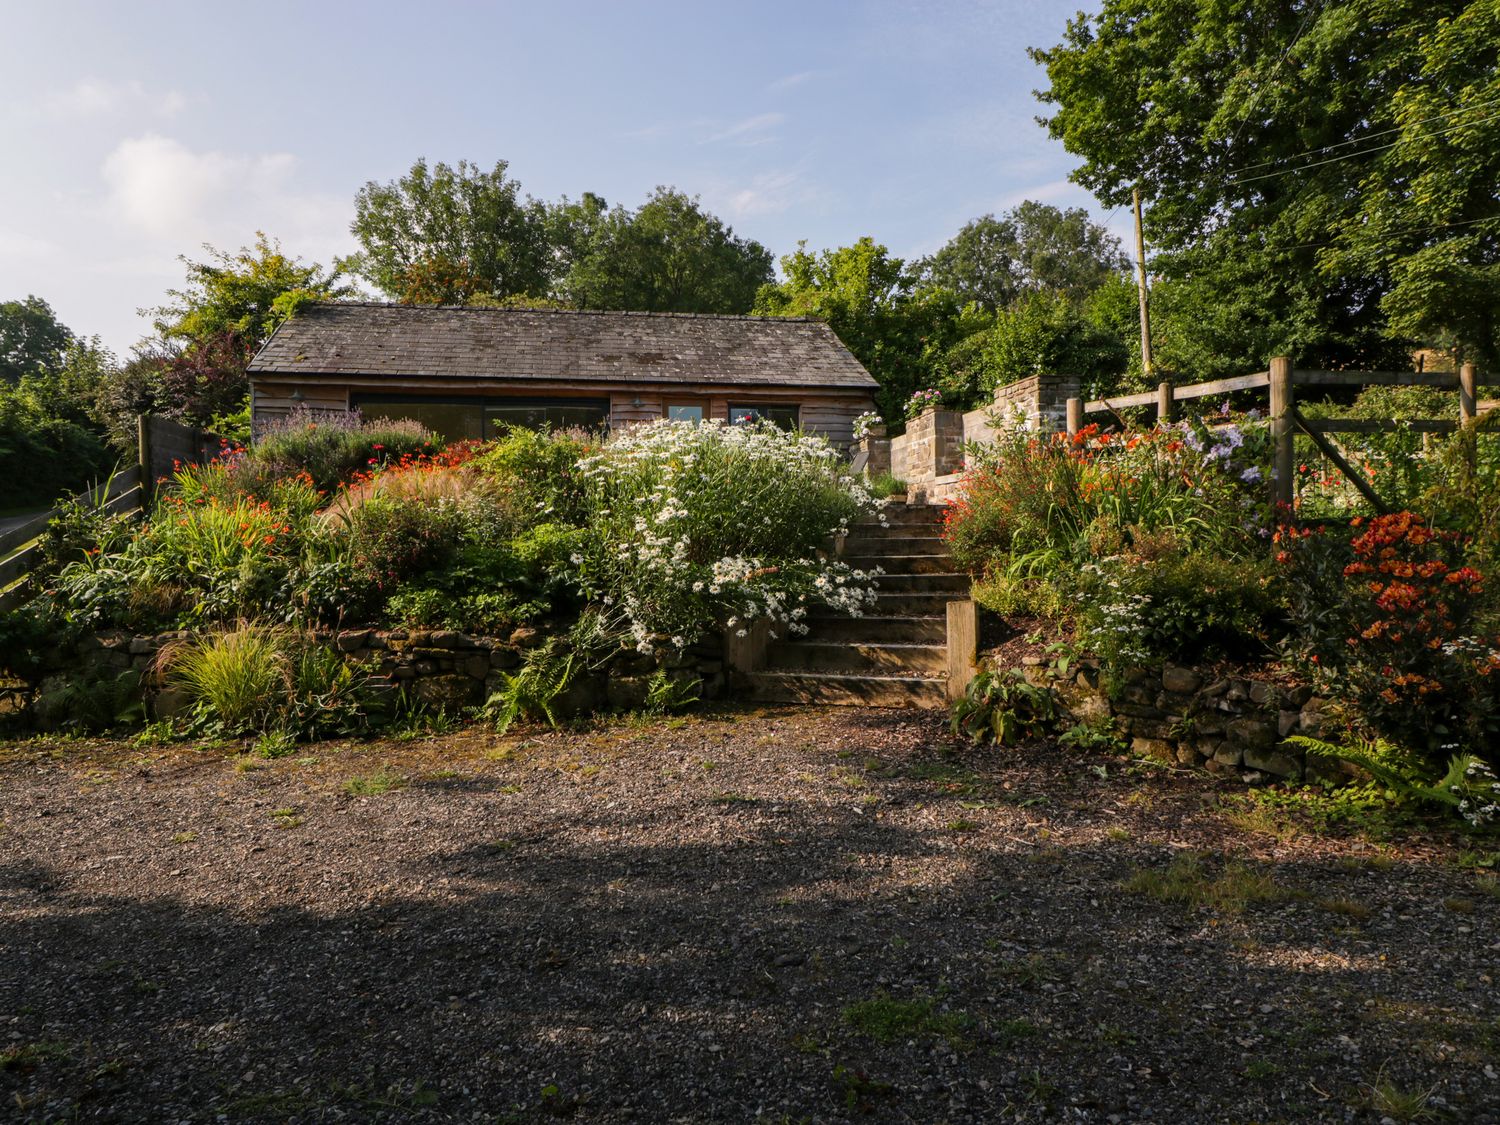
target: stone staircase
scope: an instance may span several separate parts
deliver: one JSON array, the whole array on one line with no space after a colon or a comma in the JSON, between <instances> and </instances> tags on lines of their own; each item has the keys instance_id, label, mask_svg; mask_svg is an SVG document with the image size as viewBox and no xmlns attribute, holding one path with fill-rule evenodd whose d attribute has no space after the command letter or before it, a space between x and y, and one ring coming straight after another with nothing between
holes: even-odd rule
<instances>
[{"instance_id":1,"label":"stone staircase","mask_svg":"<svg viewBox=\"0 0 1500 1125\"><path fill-rule=\"evenodd\" d=\"M749 676L751 697L762 701L937 708L947 706L947 603L969 597L970 579L954 565L940 536L941 506L892 504L885 508L887 528L871 517L854 527L844 546L843 560L859 569L881 568L885 573L878 581L877 606L860 619L829 611L809 615L807 636L775 641L768 648L763 667Z\"/></svg>"}]
</instances>

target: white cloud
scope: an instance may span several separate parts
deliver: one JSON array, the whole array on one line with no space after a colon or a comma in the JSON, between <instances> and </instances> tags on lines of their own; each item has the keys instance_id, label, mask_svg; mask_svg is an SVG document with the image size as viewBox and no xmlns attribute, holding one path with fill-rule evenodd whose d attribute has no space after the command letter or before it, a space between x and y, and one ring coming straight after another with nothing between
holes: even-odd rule
<instances>
[{"instance_id":1,"label":"white cloud","mask_svg":"<svg viewBox=\"0 0 1500 1125\"><path fill-rule=\"evenodd\" d=\"M204 226L215 216L248 201L270 199L286 191L298 161L288 152L249 156L212 151L195 153L174 139L153 133L121 142L105 159L102 169L111 207L124 219L146 234L163 235Z\"/></svg>"},{"instance_id":2,"label":"white cloud","mask_svg":"<svg viewBox=\"0 0 1500 1125\"><path fill-rule=\"evenodd\" d=\"M174 116L187 107L187 97L177 90L153 91L137 80L115 83L100 79L90 78L81 80L67 90L52 93L44 98L45 108L60 116L78 118L95 118L126 114L136 115L143 113L164 117Z\"/></svg>"},{"instance_id":3,"label":"white cloud","mask_svg":"<svg viewBox=\"0 0 1500 1125\"><path fill-rule=\"evenodd\" d=\"M706 194L736 220L781 214L796 208L816 208L827 201L826 190L806 180L802 172L788 169L774 169L757 174L746 185L722 184Z\"/></svg>"},{"instance_id":4,"label":"white cloud","mask_svg":"<svg viewBox=\"0 0 1500 1125\"><path fill-rule=\"evenodd\" d=\"M773 81L766 86L766 91L770 93L780 93L797 87L809 81L817 75L817 71L805 71L786 75Z\"/></svg>"},{"instance_id":5,"label":"white cloud","mask_svg":"<svg viewBox=\"0 0 1500 1125\"><path fill-rule=\"evenodd\" d=\"M708 136L703 143L714 143L726 141L735 141L741 144L757 144L766 143L775 139L767 134L786 120L785 115L780 113L764 113L741 120Z\"/></svg>"}]
</instances>

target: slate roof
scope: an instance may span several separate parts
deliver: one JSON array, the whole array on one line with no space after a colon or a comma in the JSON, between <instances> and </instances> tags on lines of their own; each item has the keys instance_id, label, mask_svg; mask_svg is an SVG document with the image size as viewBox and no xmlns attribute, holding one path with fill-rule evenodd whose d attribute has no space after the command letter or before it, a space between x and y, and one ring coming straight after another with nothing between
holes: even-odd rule
<instances>
[{"instance_id":1,"label":"slate roof","mask_svg":"<svg viewBox=\"0 0 1500 1125\"><path fill-rule=\"evenodd\" d=\"M878 384L824 323L810 319L694 314L503 309L340 302L307 305L277 329L249 364L251 375L399 378L408 383L425 377L618 383L651 382L873 389Z\"/></svg>"}]
</instances>

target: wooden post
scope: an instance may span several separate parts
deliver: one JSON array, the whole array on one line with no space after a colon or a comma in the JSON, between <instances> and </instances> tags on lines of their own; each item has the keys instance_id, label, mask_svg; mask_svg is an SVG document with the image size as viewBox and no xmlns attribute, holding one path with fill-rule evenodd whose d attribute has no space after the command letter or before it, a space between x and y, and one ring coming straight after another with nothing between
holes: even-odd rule
<instances>
[{"instance_id":1,"label":"wooden post","mask_svg":"<svg viewBox=\"0 0 1500 1125\"><path fill-rule=\"evenodd\" d=\"M1174 404L1173 385L1169 382L1164 381L1159 383L1157 395L1157 421L1160 426L1168 424L1173 420Z\"/></svg>"},{"instance_id":2,"label":"wooden post","mask_svg":"<svg viewBox=\"0 0 1500 1125\"><path fill-rule=\"evenodd\" d=\"M1283 356L1271 358L1269 380L1270 402L1270 426L1273 445L1272 477L1274 502L1290 508L1294 499L1293 476L1295 453L1294 447L1293 396L1293 372L1291 358Z\"/></svg>"},{"instance_id":3,"label":"wooden post","mask_svg":"<svg viewBox=\"0 0 1500 1125\"><path fill-rule=\"evenodd\" d=\"M143 507L149 509L154 499L156 483L152 469L150 415L140 414L137 420L138 458L141 477L140 484L142 491Z\"/></svg>"},{"instance_id":4,"label":"wooden post","mask_svg":"<svg viewBox=\"0 0 1500 1125\"><path fill-rule=\"evenodd\" d=\"M1070 437L1076 435L1083 427L1083 400L1079 397L1069 397L1066 404L1066 425L1067 433Z\"/></svg>"},{"instance_id":5,"label":"wooden post","mask_svg":"<svg viewBox=\"0 0 1500 1125\"><path fill-rule=\"evenodd\" d=\"M946 606L946 640L947 694L950 702L962 698L974 676L978 660L978 638L977 605L973 600L949 601Z\"/></svg>"},{"instance_id":6,"label":"wooden post","mask_svg":"<svg viewBox=\"0 0 1500 1125\"><path fill-rule=\"evenodd\" d=\"M1474 363L1465 363L1459 369L1459 399L1461 424L1467 424L1475 419L1477 412L1477 371Z\"/></svg>"},{"instance_id":7,"label":"wooden post","mask_svg":"<svg viewBox=\"0 0 1500 1125\"><path fill-rule=\"evenodd\" d=\"M1138 297L1140 320L1140 330L1143 373L1148 379L1153 372L1153 363L1150 336L1149 306L1144 243L1139 188L1133 190L1133 196L1138 283Z\"/></svg>"}]
</instances>

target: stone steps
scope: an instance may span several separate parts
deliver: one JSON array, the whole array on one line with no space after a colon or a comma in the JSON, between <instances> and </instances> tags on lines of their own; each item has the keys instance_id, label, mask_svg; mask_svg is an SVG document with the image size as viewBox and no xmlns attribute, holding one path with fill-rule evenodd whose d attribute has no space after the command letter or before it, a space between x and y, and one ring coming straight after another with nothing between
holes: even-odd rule
<instances>
[{"instance_id":1,"label":"stone steps","mask_svg":"<svg viewBox=\"0 0 1500 1125\"><path fill-rule=\"evenodd\" d=\"M842 559L861 571L879 568L885 572L876 580L877 604L868 616L848 617L826 610L813 612L807 621L810 631L805 638L779 640L768 648L764 669L750 676L751 696L764 701L851 705L938 708L947 706L946 668L947 664L946 603L968 597L970 576L956 571L940 533L940 508L893 506L886 509L885 527L876 519L857 524L845 544Z\"/></svg>"},{"instance_id":2,"label":"stone steps","mask_svg":"<svg viewBox=\"0 0 1500 1125\"><path fill-rule=\"evenodd\" d=\"M871 675L815 674L765 671L750 675L751 697L766 702L897 707L940 708L946 706L946 680L942 677Z\"/></svg>"},{"instance_id":3,"label":"stone steps","mask_svg":"<svg viewBox=\"0 0 1500 1125\"><path fill-rule=\"evenodd\" d=\"M950 573L955 569L952 557L946 554L893 552L888 554L877 553L854 555L845 554L841 560L858 569L867 571L876 567L883 569L887 575ZM905 546L898 543L897 547Z\"/></svg>"},{"instance_id":4,"label":"stone steps","mask_svg":"<svg viewBox=\"0 0 1500 1125\"><path fill-rule=\"evenodd\" d=\"M781 672L817 672L898 674L907 673L942 674L946 666L946 643L907 643L829 640L821 637L813 640L796 640L774 645L768 650L766 670Z\"/></svg>"},{"instance_id":5,"label":"stone steps","mask_svg":"<svg viewBox=\"0 0 1500 1125\"><path fill-rule=\"evenodd\" d=\"M828 617L816 619L816 635L818 640L830 642L855 643L925 644L944 645L946 641L946 620L933 617L884 617L864 616L859 618L847 617Z\"/></svg>"}]
</instances>

